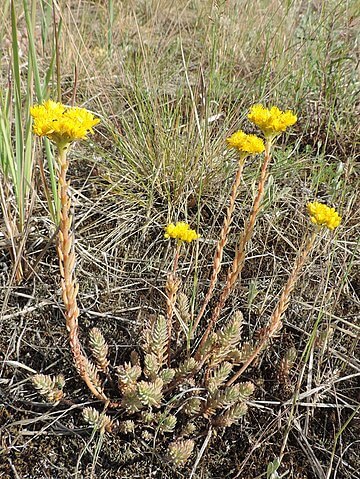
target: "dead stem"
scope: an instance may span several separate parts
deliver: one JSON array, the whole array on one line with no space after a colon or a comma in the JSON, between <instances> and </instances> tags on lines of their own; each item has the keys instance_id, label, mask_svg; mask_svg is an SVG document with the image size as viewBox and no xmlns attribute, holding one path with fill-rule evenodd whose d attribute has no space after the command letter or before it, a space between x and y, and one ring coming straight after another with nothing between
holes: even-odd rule
<instances>
[{"instance_id":1,"label":"dead stem","mask_svg":"<svg viewBox=\"0 0 360 479\"><path fill-rule=\"evenodd\" d=\"M22 260L22 250L23 246L21 240L21 235L17 224L11 210L11 203L9 200L11 194L9 190L9 185L0 176L0 191L1 207L3 214L3 219L5 224L7 235L9 239L7 243L9 246L9 250L13 266L13 274L16 284L18 284L22 281L24 274Z\"/></svg>"}]
</instances>

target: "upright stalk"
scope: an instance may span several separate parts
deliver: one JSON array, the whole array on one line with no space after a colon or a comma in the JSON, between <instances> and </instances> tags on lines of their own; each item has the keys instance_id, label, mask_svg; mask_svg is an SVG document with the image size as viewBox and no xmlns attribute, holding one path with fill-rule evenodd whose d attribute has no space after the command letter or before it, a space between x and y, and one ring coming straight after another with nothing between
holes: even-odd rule
<instances>
[{"instance_id":1,"label":"upright stalk","mask_svg":"<svg viewBox=\"0 0 360 479\"><path fill-rule=\"evenodd\" d=\"M297 281L301 270L314 244L317 235L317 231L315 229L306 241L297 258L290 276L286 284L283 289L282 293L276 307L273 312L268 324L264 329L261 335L261 338L252 352L250 356L240 369L225 385L229 386L235 382L245 371L249 367L259 354L266 346L269 340L276 335L283 325L281 319L287 308L289 303L291 294Z\"/></svg>"},{"instance_id":2,"label":"upright stalk","mask_svg":"<svg viewBox=\"0 0 360 479\"><path fill-rule=\"evenodd\" d=\"M69 182L67 182L66 177L68 168L67 153L67 147L59 148L59 196L61 204L59 232L58 235L58 247L57 247L61 277L62 295L66 310L65 314L66 320L66 326L69 333L69 339L74 358L75 364L81 375L84 373L84 366L82 363L82 358L81 349L78 337L78 321L79 311L77 301L78 285L73 277L73 273L75 262L75 254L73 244L73 235L71 231L71 226L72 220L70 214L71 201L68 195Z\"/></svg>"},{"instance_id":3,"label":"upright stalk","mask_svg":"<svg viewBox=\"0 0 360 479\"><path fill-rule=\"evenodd\" d=\"M172 324L173 314L174 308L176 301L177 292L179 287L179 282L176 276L177 269L180 252L181 242L182 241L178 240L176 246L174 255L173 268L172 272L168 276L165 288L167 296L167 328L168 342L167 346L168 364L170 367L171 359L171 346Z\"/></svg>"},{"instance_id":4,"label":"upright stalk","mask_svg":"<svg viewBox=\"0 0 360 479\"><path fill-rule=\"evenodd\" d=\"M235 202L238 195L238 191L245 163L245 157L241 156L239 160L238 167L231 191L229 203L224 220L222 228L216 249L213 262L213 266L209 289L196 319L192 328L192 335L193 335L200 322L213 293L217 280L218 275L220 271L224 248L226 244L235 207Z\"/></svg>"},{"instance_id":5,"label":"upright stalk","mask_svg":"<svg viewBox=\"0 0 360 479\"><path fill-rule=\"evenodd\" d=\"M73 236L71 230L72 218L70 212L71 204L71 200L68 194L68 190L70 181L67 181L66 176L69 164L67 158L68 145L63 146L59 146L59 196L61 205L60 216L60 221L57 247L61 277L62 295L65 307L66 327L69 333L69 341L74 360L75 365L80 375L94 396L103 401L108 400L102 391L91 379L89 375L88 361L81 351L81 346L78 335L78 323L79 309L77 303L77 297L79 286L74 277L75 255Z\"/></svg>"},{"instance_id":6,"label":"upright stalk","mask_svg":"<svg viewBox=\"0 0 360 479\"><path fill-rule=\"evenodd\" d=\"M264 190L267 177L267 170L271 157L270 158L271 141L269 138L265 145L265 149L264 160L262 165L257 194L255 198L250 216L246 224L245 224L243 233L241 234L239 242L232 265L229 269L227 275L227 280L218 302L214 309L213 313L208 326L203 336L197 351L199 353L216 323L226 302L230 295L235 283L237 280L243 268L246 252L246 246L249 240L251 239L255 224L256 218L259 212L262 198L263 198Z\"/></svg>"}]
</instances>

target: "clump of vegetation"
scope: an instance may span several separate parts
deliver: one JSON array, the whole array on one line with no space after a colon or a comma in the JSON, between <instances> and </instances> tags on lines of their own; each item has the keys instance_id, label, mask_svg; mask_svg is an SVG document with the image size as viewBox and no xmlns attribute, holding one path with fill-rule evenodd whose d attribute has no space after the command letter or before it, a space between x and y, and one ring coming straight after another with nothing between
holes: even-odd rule
<instances>
[{"instance_id":1,"label":"clump of vegetation","mask_svg":"<svg viewBox=\"0 0 360 479\"><path fill-rule=\"evenodd\" d=\"M248 117L263 133L264 139L238 131L227 139L228 146L236 150L239 156L238 166L222 228L215 252L209 290L195 319L189 308L189 300L185 291L181 291L182 283L178 268L183 246L199 240L199 234L185 222L171 223L165 229L165 238L175 240L173 265L166 282L166 315L159 314L147 320L139 353L133 350L124 364L110 368L107 342L99 329L95 328L90 331L89 347L94 360L89 359L82 351L78 331L79 309L77 305L78 284L75 279L75 249L71 224L71 199L68 195L69 182L66 177L69 164L68 152L73 142L86 137L100 121L84 109L68 107L50 100L31 109L34 120L34 133L39 136L46 136L56 145L58 152L59 194L61 207L58 240L58 252L67 330L76 368L93 395L104 403L106 409L121 410L120 429L125 432L146 431L147 441L159 434L170 434L178 438L168 444L168 457L175 466L185 465L195 445L192 437L209 428L226 428L237 422L248 410L247 402L254 392L254 383L237 381L282 328L282 318L288 306L291 294L303 265L314 244L319 229L323 226L334 230L340 223L341 219L335 209L317 202L308 204L309 214L315 228L300 250L291 273L267 325L255 333L252 341L244 341L242 337L243 316L238 310L231 319L218 326L222 311L244 266L247 244L251 238L260 209L271 158L271 147L280 134L296 122L297 118L291 111L284 112L275 107L268 109L260 105L252 106ZM247 156L264 153L257 190L249 218L240 237L232 265L228 269L227 278L217 302L207 319L206 314L222 265L222 257L229 233L241 176ZM61 401L64 380L43 375L34 375L33 384L47 400L54 402ZM96 409L87 407L83 412L84 420L102 433L113 430L110 416L99 413ZM104 381L108 378L116 387L106 387ZM203 319L205 331L199 328Z\"/></svg>"},{"instance_id":2,"label":"clump of vegetation","mask_svg":"<svg viewBox=\"0 0 360 479\"><path fill-rule=\"evenodd\" d=\"M10 0L2 8L0 59L0 288L1 415L0 477L65 477L201 477L285 477L352 478L357 471L355 418L359 410L356 394L358 329L358 174L356 168L358 69L357 2L282 0L227 2L199 0L100 1ZM293 111L283 111L271 105L290 107ZM34 142L32 130L42 139Z\"/></svg>"}]
</instances>

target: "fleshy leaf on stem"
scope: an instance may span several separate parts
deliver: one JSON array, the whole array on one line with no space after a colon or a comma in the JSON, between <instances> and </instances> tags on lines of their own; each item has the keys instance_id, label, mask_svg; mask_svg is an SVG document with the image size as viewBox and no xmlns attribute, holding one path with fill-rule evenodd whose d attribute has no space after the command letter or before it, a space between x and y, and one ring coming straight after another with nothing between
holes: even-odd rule
<instances>
[{"instance_id":1,"label":"fleshy leaf on stem","mask_svg":"<svg viewBox=\"0 0 360 479\"><path fill-rule=\"evenodd\" d=\"M108 346L102 333L98 328L91 328L89 335L89 343L90 349L98 367L100 369L106 373L109 363L109 361L107 357L108 353Z\"/></svg>"},{"instance_id":2,"label":"fleshy leaf on stem","mask_svg":"<svg viewBox=\"0 0 360 479\"><path fill-rule=\"evenodd\" d=\"M151 320L145 330L144 335L144 340L143 349L146 353L154 355L157 359L159 367L160 368L166 363L167 359L167 354L168 334L166 318L161 315L157 318Z\"/></svg>"},{"instance_id":3,"label":"fleshy leaf on stem","mask_svg":"<svg viewBox=\"0 0 360 479\"><path fill-rule=\"evenodd\" d=\"M175 466L180 467L186 463L190 457L193 451L195 444L193 440L187 439L189 440L178 440L171 443L168 448L168 453L169 459Z\"/></svg>"},{"instance_id":4,"label":"fleshy leaf on stem","mask_svg":"<svg viewBox=\"0 0 360 479\"><path fill-rule=\"evenodd\" d=\"M61 374L52 377L49 375L37 374L32 377L32 383L42 396L43 396L50 402L57 402L62 399L63 395L63 389L65 382L65 377Z\"/></svg>"},{"instance_id":5,"label":"fleshy leaf on stem","mask_svg":"<svg viewBox=\"0 0 360 479\"><path fill-rule=\"evenodd\" d=\"M132 366L131 363L126 363L117 368L118 380L119 389L123 393L134 390L136 388L136 384L142 373L141 366L137 365Z\"/></svg>"},{"instance_id":6,"label":"fleshy leaf on stem","mask_svg":"<svg viewBox=\"0 0 360 479\"><path fill-rule=\"evenodd\" d=\"M243 416L247 413L248 407L244 402L238 402L232 406L223 413L215 418L211 423L216 427L229 427L235 423Z\"/></svg>"},{"instance_id":7,"label":"fleshy leaf on stem","mask_svg":"<svg viewBox=\"0 0 360 479\"><path fill-rule=\"evenodd\" d=\"M228 362L224 362L218 366L210 373L210 377L206 385L207 388L212 395L223 385L230 374L233 368L232 364Z\"/></svg>"},{"instance_id":8,"label":"fleshy leaf on stem","mask_svg":"<svg viewBox=\"0 0 360 479\"><path fill-rule=\"evenodd\" d=\"M163 382L159 377L155 381L151 382L142 381L137 384L137 389L138 397L141 402L144 406L160 407L161 402L163 395L162 390L163 386Z\"/></svg>"},{"instance_id":9,"label":"fleshy leaf on stem","mask_svg":"<svg viewBox=\"0 0 360 479\"><path fill-rule=\"evenodd\" d=\"M238 310L234 315L230 322L224 326L219 330L215 334L217 339L211 349L211 358L209 362L209 368L213 367L221 363L222 361L231 359L231 353L235 351L241 340L243 317L242 313Z\"/></svg>"},{"instance_id":10,"label":"fleshy leaf on stem","mask_svg":"<svg viewBox=\"0 0 360 479\"><path fill-rule=\"evenodd\" d=\"M86 423L90 424L92 427L97 429L101 433L107 432L111 432L112 428L112 421L109 416L105 414L101 414L95 409L91 407L85 407L82 412L83 417Z\"/></svg>"}]
</instances>

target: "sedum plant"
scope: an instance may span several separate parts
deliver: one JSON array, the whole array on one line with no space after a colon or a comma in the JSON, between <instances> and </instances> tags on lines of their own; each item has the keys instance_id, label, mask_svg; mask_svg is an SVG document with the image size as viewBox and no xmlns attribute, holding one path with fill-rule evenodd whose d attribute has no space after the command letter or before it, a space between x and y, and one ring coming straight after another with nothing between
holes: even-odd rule
<instances>
[{"instance_id":1,"label":"sedum plant","mask_svg":"<svg viewBox=\"0 0 360 479\"><path fill-rule=\"evenodd\" d=\"M96 367L82 352L78 334L78 323L79 309L77 304L78 284L75 278L75 259L74 240L71 227L72 223L72 217L70 213L71 205L71 200L68 193L70 183L66 176L69 165L68 153L72 144L77 140L85 139L89 133L93 132L93 127L101 121L85 109L81 108L67 107L60 103L49 100L40 105L33 106L30 111L34 121L33 126L33 133L40 137L45 137L55 144L57 151L57 161L58 193L60 205L60 215L59 230L57 240L57 248L61 278L62 295L65 308L66 326L69 333L69 340L76 368L92 393L99 399L106 401L106 397L103 393L100 379ZM95 359L99 360L99 353L93 345Z\"/></svg>"},{"instance_id":2,"label":"sedum plant","mask_svg":"<svg viewBox=\"0 0 360 479\"><path fill-rule=\"evenodd\" d=\"M182 283L178 268L183 248L198 240L199 234L185 222L171 223L165 229L165 239L174 240L174 254L172 266L165 285L166 301L158 315L148 319L144 327L139 351L131 351L123 364L112 365L108 354L109 349L105 338L97 328L90 330L89 347L93 360L89 359L82 350L78 334L78 322L79 310L77 304L78 285L74 276L75 256L70 213L71 200L68 194L68 151L73 142L86 136L99 121L89 112L49 101L32 109L35 133L40 136L46 136L57 145L58 153L59 196L61 207L58 252L67 330L76 368L92 394L104 404L110 414L100 413L95 408L84 408L83 420L102 433L118 430L124 434L134 434L146 441L155 441L157 436L170 437L166 457L177 467L183 466L191 456L195 445L195 438L207 431L209 440L213 430L229 427L236 423L247 413L249 399L256 389L252 381L241 381L241 377L279 332L282 326L282 320L301 270L315 243L319 230L324 227L332 230L340 224L341 219L335 209L316 202L306 205L314 227L300 249L292 270L272 314L261 329L249 340L244 340L242 333L243 314L237 310L228 321L221 318L222 311L244 266L247 245L252 235L260 209L271 160L271 149L278 136L296 121L296 116L290 111L283 112L276 107L269 109L257 104L251 108L248 118L262 131L264 139L238 131L228 138L227 145L238 152L238 166L222 228L215 250L210 285L197 314L192 314L186 292L182 290ZM257 190L250 214L239 237L234 259L214 308L208 311L222 265L222 257L229 233L242 173L248 156L264 153ZM63 380L37 374L33 379L35 386L46 399L53 402L61 400ZM295 359L292 351L281 366L287 375ZM117 411L118 429L112 417L111 410Z\"/></svg>"}]
</instances>

